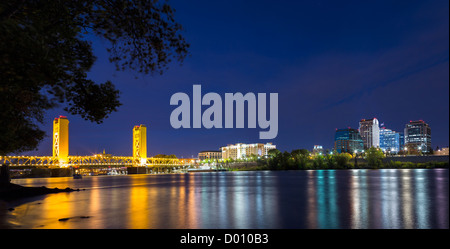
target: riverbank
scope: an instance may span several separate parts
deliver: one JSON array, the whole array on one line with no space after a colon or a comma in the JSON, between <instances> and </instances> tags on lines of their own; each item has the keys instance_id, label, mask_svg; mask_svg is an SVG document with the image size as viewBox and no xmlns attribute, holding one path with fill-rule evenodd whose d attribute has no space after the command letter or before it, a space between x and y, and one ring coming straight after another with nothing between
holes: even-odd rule
<instances>
[{"instance_id":1,"label":"riverbank","mask_svg":"<svg viewBox=\"0 0 450 249\"><path fill-rule=\"evenodd\" d=\"M10 200L28 197L30 197L48 194L55 193L67 192L80 191L80 189L76 189L67 188L63 189L53 188L48 188L44 186L40 187L26 187L19 185L11 183L0 186L0 200Z\"/></svg>"}]
</instances>

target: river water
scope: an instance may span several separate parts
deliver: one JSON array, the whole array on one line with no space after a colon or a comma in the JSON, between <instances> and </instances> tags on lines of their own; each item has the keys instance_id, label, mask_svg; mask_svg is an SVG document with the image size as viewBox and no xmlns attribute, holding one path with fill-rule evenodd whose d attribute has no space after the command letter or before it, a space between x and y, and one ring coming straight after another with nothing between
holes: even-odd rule
<instances>
[{"instance_id":1,"label":"river water","mask_svg":"<svg viewBox=\"0 0 450 249\"><path fill-rule=\"evenodd\" d=\"M25 186L45 186L50 187L84 189L84 191L52 194L7 202L0 202L0 228L64 228L97 229L108 228L207 229L211 228L226 229L268 229L291 228L322 229L412 229L449 228L449 169L385 169L383 170L328 170L282 171L221 172L155 175L91 176L86 176L82 179L64 178L47 178L13 179L11 182Z\"/></svg>"}]
</instances>

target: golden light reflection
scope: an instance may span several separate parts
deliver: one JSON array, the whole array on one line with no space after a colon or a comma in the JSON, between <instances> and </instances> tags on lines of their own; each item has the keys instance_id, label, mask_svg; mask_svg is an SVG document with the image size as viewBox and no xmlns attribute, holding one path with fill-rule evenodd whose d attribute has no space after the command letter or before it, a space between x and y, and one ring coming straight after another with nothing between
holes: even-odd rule
<instances>
[{"instance_id":1,"label":"golden light reflection","mask_svg":"<svg viewBox=\"0 0 450 249\"><path fill-rule=\"evenodd\" d=\"M197 214L199 208L201 212L201 207L197 206L197 202L196 189L196 185L195 174L193 175L188 175L189 188L187 189L188 193L188 198L187 196L188 202L188 210L190 210L188 218L188 227L194 229L199 228L199 224L201 224L201 220L199 220L199 216Z\"/></svg>"},{"instance_id":2,"label":"golden light reflection","mask_svg":"<svg viewBox=\"0 0 450 249\"><path fill-rule=\"evenodd\" d=\"M131 188L130 195L128 212L129 218L127 227L133 229L144 229L149 227L149 220L150 216L149 214L148 203L149 189L152 189L147 186L134 186Z\"/></svg>"},{"instance_id":3,"label":"golden light reflection","mask_svg":"<svg viewBox=\"0 0 450 249\"><path fill-rule=\"evenodd\" d=\"M40 206L42 218L40 220L45 224L35 224L38 226L43 226L40 228L51 229L67 229L72 228L73 223L69 222L62 222L58 219L70 218L74 216L71 209L71 204L69 198L70 193L63 193L59 194L50 194Z\"/></svg>"},{"instance_id":4,"label":"golden light reflection","mask_svg":"<svg viewBox=\"0 0 450 249\"><path fill-rule=\"evenodd\" d=\"M182 175L178 175L176 176L180 178L178 186L172 187L172 199L176 200L176 204L174 209L173 212L176 212L178 219L177 224L181 225L180 226L179 228L184 228L183 225L187 223L188 211L185 207L186 199L186 195L185 180L186 176L187 175L183 174Z\"/></svg>"},{"instance_id":5,"label":"golden light reflection","mask_svg":"<svg viewBox=\"0 0 450 249\"><path fill-rule=\"evenodd\" d=\"M97 189L91 189L88 193L90 201L88 202L89 206L85 208L88 210L89 214L95 214L94 218L96 222L89 227L95 229L99 228L102 228L104 225L104 221L103 216L105 215L103 209L105 207L104 203L101 202L102 199L100 195L100 191ZM92 178L93 186L98 186L98 179L99 178L96 177Z\"/></svg>"}]
</instances>

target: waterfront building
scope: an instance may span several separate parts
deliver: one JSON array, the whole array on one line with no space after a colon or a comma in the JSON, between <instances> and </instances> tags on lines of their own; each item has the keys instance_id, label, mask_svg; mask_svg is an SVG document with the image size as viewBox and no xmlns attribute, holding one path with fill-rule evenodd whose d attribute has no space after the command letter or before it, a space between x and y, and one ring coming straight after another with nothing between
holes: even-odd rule
<instances>
[{"instance_id":1,"label":"waterfront building","mask_svg":"<svg viewBox=\"0 0 450 249\"><path fill-rule=\"evenodd\" d=\"M323 152L323 146L321 145L314 145L312 154L315 155L321 155L325 154Z\"/></svg>"},{"instance_id":2,"label":"waterfront building","mask_svg":"<svg viewBox=\"0 0 450 249\"><path fill-rule=\"evenodd\" d=\"M449 153L449 147L443 147L445 148L437 149L438 150L434 151L434 155L447 155L448 157Z\"/></svg>"},{"instance_id":3,"label":"waterfront building","mask_svg":"<svg viewBox=\"0 0 450 249\"><path fill-rule=\"evenodd\" d=\"M405 127L404 131L405 141L405 145L409 148L417 150L423 152L427 152L431 151L431 128L427 123L422 120L416 121L410 121Z\"/></svg>"},{"instance_id":4,"label":"waterfront building","mask_svg":"<svg viewBox=\"0 0 450 249\"><path fill-rule=\"evenodd\" d=\"M400 133L394 131L390 129L385 129L387 128L383 127L380 130L380 148L385 152L393 153L397 153L401 150L400 143L401 139L400 137Z\"/></svg>"},{"instance_id":5,"label":"waterfront building","mask_svg":"<svg viewBox=\"0 0 450 249\"><path fill-rule=\"evenodd\" d=\"M252 155L260 156L264 156L268 155L268 151L272 149L276 149L276 145L274 145L271 143L265 143L267 144L260 143L246 144L240 143L236 143L238 144L231 144L224 147L221 147L222 155L222 159L243 159Z\"/></svg>"},{"instance_id":6,"label":"waterfront building","mask_svg":"<svg viewBox=\"0 0 450 249\"><path fill-rule=\"evenodd\" d=\"M356 151L361 153L364 149L364 143L357 129L348 128L346 129L336 129L335 138L335 142L334 146L335 150L339 153L348 153L352 154Z\"/></svg>"},{"instance_id":7,"label":"waterfront building","mask_svg":"<svg viewBox=\"0 0 450 249\"><path fill-rule=\"evenodd\" d=\"M202 151L198 153L198 159L201 160L206 160L208 159L213 160L217 160L222 159L222 151Z\"/></svg>"},{"instance_id":8,"label":"waterfront building","mask_svg":"<svg viewBox=\"0 0 450 249\"><path fill-rule=\"evenodd\" d=\"M367 149L371 147L379 147L380 145L379 124L378 119L374 118L372 119L364 119L360 120L359 127L359 131L360 135L363 140L364 144L364 148Z\"/></svg>"},{"instance_id":9,"label":"waterfront building","mask_svg":"<svg viewBox=\"0 0 450 249\"><path fill-rule=\"evenodd\" d=\"M53 157L58 158L59 162L61 163L65 163L68 161L69 149L69 122L66 116L59 116L59 118L55 118L53 122L53 151L52 153Z\"/></svg>"}]
</instances>

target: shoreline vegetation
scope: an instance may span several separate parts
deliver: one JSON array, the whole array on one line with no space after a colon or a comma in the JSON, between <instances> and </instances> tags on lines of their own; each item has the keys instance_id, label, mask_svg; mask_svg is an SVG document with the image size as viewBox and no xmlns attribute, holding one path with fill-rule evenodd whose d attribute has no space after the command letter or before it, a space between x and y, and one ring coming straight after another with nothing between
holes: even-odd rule
<instances>
[{"instance_id":1,"label":"shoreline vegetation","mask_svg":"<svg viewBox=\"0 0 450 249\"><path fill-rule=\"evenodd\" d=\"M364 163L359 162L355 167L355 163L350 162L347 164L341 166L333 165L332 166L325 164L321 166L314 165L314 162L308 162L303 166L297 165L299 166L287 164L270 165L265 162L249 162L242 165L236 167L230 166L227 169L227 171L252 171L267 170L271 171L284 170L331 170L364 169L370 169L374 170L381 169L420 169L449 168L449 162L440 162L432 161L423 163L403 162L395 161L391 161L376 167L372 167Z\"/></svg>"},{"instance_id":2,"label":"shoreline vegetation","mask_svg":"<svg viewBox=\"0 0 450 249\"><path fill-rule=\"evenodd\" d=\"M263 170L316 170L345 169L421 169L444 168L449 168L449 161L434 161L432 156L428 156L429 161L425 162L418 162L406 161L400 161L395 157L387 157L379 148L369 148L367 152L354 155L347 153L338 153L335 151L330 153L313 155L309 151L304 149L282 152L278 150L270 150L267 158L259 158L253 154L244 160L229 160L221 165L230 171Z\"/></svg>"}]
</instances>

